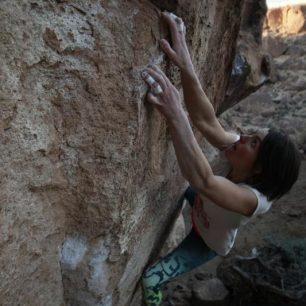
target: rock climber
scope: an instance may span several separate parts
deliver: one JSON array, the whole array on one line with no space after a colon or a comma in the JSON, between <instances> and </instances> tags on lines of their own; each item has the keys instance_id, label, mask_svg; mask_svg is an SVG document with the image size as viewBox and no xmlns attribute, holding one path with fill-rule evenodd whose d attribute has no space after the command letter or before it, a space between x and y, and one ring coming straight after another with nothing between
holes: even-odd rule
<instances>
[{"instance_id":1,"label":"rock climber","mask_svg":"<svg viewBox=\"0 0 306 306\"><path fill-rule=\"evenodd\" d=\"M162 49L173 63L180 69L185 104L191 120L194 125L214 147L220 150L218 162L215 166L211 167L197 142L186 114L182 106L179 93L162 70L156 66L151 66L142 71L142 76L151 88L147 96L147 100L154 105L167 121L181 172L190 185L181 197L181 202L185 198L192 207L192 230L182 242L170 253L145 270L142 280L145 301L148 306L158 306L162 301L161 286L173 278L191 270L219 255L223 256L227 255L233 246L238 229L241 225L246 223L257 215L265 213L270 209L273 201L278 199L289 191L297 179L301 161L300 153L288 136L281 132L273 130L261 129L251 134L238 134L225 131L217 119L213 107L202 88L192 63L185 39L186 30L182 19L171 13L165 12L161 15L169 26L172 40L172 45L165 39L161 39L160 44Z\"/></svg>"}]
</instances>

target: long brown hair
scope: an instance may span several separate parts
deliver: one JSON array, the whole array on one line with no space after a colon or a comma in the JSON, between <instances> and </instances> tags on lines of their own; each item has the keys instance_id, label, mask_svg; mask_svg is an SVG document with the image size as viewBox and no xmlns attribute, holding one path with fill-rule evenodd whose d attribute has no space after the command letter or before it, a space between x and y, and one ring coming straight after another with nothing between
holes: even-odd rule
<instances>
[{"instance_id":1,"label":"long brown hair","mask_svg":"<svg viewBox=\"0 0 306 306\"><path fill-rule=\"evenodd\" d=\"M278 199L288 192L289 192L298 177L301 163L301 156L297 148L289 137L289 136L282 132L273 130L269 130L268 134L266 135L261 144L257 161L261 166L262 170L260 174L254 177L248 184L263 193L270 201L273 200Z\"/></svg>"}]
</instances>

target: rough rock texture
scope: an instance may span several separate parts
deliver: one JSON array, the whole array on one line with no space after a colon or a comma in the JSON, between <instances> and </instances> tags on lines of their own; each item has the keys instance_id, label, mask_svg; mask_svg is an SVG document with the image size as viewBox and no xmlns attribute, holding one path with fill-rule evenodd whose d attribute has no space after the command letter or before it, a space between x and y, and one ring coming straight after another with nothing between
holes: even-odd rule
<instances>
[{"instance_id":1,"label":"rough rock texture","mask_svg":"<svg viewBox=\"0 0 306 306\"><path fill-rule=\"evenodd\" d=\"M198 72L203 87L215 108L223 107L228 108L224 104L225 91L228 86L231 69L237 41L238 30L240 25L243 0L225 1L215 1L209 0L203 1L171 0L173 1L155 0L151 1L161 9L172 10L184 19L187 29L187 40L192 54L193 62Z\"/></svg>"},{"instance_id":2,"label":"rough rock texture","mask_svg":"<svg viewBox=\"0 0 306 306\"><path fill-rule=\"evenodd\" d=\"M278 27L284 31L279 30L275 31L268 28L263 32L263 47L265 51L273 56L273 61L276 72L274 81L264 86L227 112L222 117L232 126L255 129L254 128L262 126L284 130L296 141L302 153L306 153L306 132L305 118L306 114L306 45L306 28L303 32L299 31L288 35L283 27ZM271 14L267 14L267 23L270 23ZM304 10L305 17L306 19L306 10Z\"/></svg>"},{"instance_id":3,"label":"rough rock texture","mask_svg":"<svg viewBox=\"0 0 306 306\"><path fill-rule=\"evenodd\" d=\"M265 24L265 29L272 31L276 33L282 33L286 35L291 34L296 34L302 32L306 30L306 6L297 5L295 6L288 6L269 10Z\"/></svg>"},{"instance_id":4,"label":"rough rock texture","mask_svg":"<svg viewBox=\"0 0 306 306\"><path fill-rule=\"evenodd\" d=\"M205 281L199 282L197 284L193 290L194 296L193 294L192 304L195 306L203 306L201 305L210 306L223 306L228 304L229 300L229 292L218 278L213 278Z\"/></svg>"},{"instance_id":5,"label":"rough rock texture","mask_svg":"<svg viewBox=\"0 0 306 306\"><path fill-rule=\"evenodd\" d=\"M187 24L188 40L196 67L215 107L223 101L230 73L239 26L242 0L226 1L140 1L57 0L9 1L0 2L0 57L1 61L0 104L1 183L0 238L1 253L0 300L2 305L129 305L144 267L159 246L169 223L177 209L176 202L183 187L183 181L176 163L172 146L163 118L144 102L147 88L138 74L147 63L159 63L178 86L176 70L170 67L158 47L158 39L168 35L166 28L160 21L157 12L165 5L172 5L176 12L183 17Z\"/></svg>"},{"instance_id":6,"label":"rough rock texture","mask_svg":"<svg viewBox=\"0 0 306 306\"><path fill-rule=\"evenodd\" d=\"M243 6L241 26L237 43L237 47L230 81L223 104L218 109L218 114L220 114L240 101L262 86L265 83L272 79L274 75L271 58L262 48L262 32L267 10L266 1L264 0L257 1L253 0L246 0Z\"/></svg>"}]
</instances>

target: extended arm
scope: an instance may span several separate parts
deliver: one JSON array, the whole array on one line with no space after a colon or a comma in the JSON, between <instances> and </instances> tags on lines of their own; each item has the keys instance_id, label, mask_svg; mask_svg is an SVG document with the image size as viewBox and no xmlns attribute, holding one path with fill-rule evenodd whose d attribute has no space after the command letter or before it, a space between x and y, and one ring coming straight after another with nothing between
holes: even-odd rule
<instances>
[{"instance_id":1,"label":"extended arm","mask_svg":"<svg viewBox=\"0 0 306 306\"><path fill-rule=\"evenodd\" d=\"M185 104L189 114L191 120L194 125L204 136L211 144L221 150L226 148L237 140L235 135L224 130L217 118L213 107L205 93L202 88L199 80L192 66L185 70L181 70L181 77L183 88L184 98Z\"/></svg>"},{"instance_id":2,"label":"extended arm","mask_svg":"<svg viewBox=\"0 0 306 306\"><path fill-rule=\"evenodd\" d=\"M187 117L180 103L179 93L169 80L159 68L149 69L143 76L147 81L149 75L152 76L158 86L161 86L162 91L157 94L148 93L148 101L154 104L157 108L166 118L171 134L178 162L183 175L196 190L201 194L205 195L218 205L226 209L248 216L252 214L256 208L257 202L257 198L250 190L235 184L224 178L214 175L210 166L205 156L201 150L195 138Z\"/></svg>"},{"instance_id":3,"label":"extended arm","mask_svg":"<svg viewBox=\"0 0 306 306\"><path fill-rule=\"evenodd\" d=\"M175 64L180 68L185 102L191 120L194 125L204 136L211 144L221 150L224 149L237 140L235 136L231 133L226 132L221 125L215 115L214 109L208 98L202 88L199 80L195 72L187 46L185 38L185 32L182 28L182 20L172 14L167 13L163 13L163 17L168 24L171 32L173 46L171 47L170 45L165 39L161 40L161 47L173 62Z\"/></svg>"}]
</instances>

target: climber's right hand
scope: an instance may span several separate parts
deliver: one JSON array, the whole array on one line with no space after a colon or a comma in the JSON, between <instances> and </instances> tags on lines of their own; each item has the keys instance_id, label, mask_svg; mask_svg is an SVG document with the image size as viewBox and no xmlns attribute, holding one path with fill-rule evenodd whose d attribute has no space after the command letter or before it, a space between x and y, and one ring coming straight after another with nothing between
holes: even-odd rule
<instances>
[{"instance_id":1,"label":"climber's right hand","mask_svg":"<svg viewBox=\"0 0 306 306\"><path fill-rule=\"evenodd\" d=\"M169 121L176 120L179 115L184 112L181 102L179 91L175 87L164 73L157 65L151 65L142 72L142 76L145 81L151 88L150 92L148 93L147 98L148 102L152 103Z\"/></svg>"},{"instance_id":2,"label":"climber's right hand","mask_svg":"<svg viewBox=\"0 0 306 306\"><path fill-rule=\"evenodd\" d=\"M171 61L183 71L190 69L193 67L191 59L186 42L185 38L186 30L183 20L172 13L167 12L163 12L161 15L162 17L167 23L170 29L172 41L172 47L166 39L160 39L160 45L163 51L167 54Z\"/></svg>"}]
</instances>

